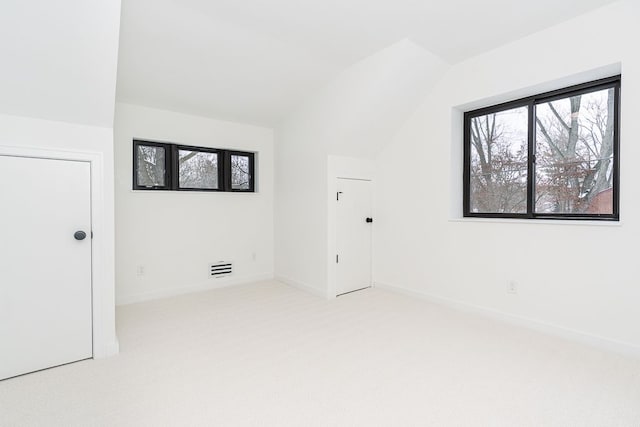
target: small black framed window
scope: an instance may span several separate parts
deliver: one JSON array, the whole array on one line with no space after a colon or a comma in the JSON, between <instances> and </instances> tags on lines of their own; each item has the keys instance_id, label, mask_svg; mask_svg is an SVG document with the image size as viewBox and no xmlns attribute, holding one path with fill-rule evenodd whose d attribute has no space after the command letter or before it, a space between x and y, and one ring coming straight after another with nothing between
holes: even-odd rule
<instances>
[{"instance_id":1,"label":"small black framed window","mask_svg":"<svg viewBox=\"0 0 640 427\"><path fill-rule=\"evenodd\" d=\"M223 170L219 150L196 147L184 146L175 146L174 151L177 164L177 174L173 177L176 181L175 186L178 190L207 191L219 191L223 189Z\"/></svg>"},{"instance_id":2,"label":"small black framed window","mask_svg":"<svg viewBox=\"0 0 640 427\"><path fill-rule=\"evenodd\" d=\"M133 189L156 190L166 190L171 188L169 173L171 161L171 147L169 144L141 141L134 141L134 166Z\"/></svg>"},{"instance_id":3,"label":"small black framed window","mask_svg":"<svg viewBox=\"0 0 640 427\"><path fill-rule=\"evenodd\" d=\"M245 152L233 151L226 151L226 164L229 170L227 187L229 191L242 192L254 192L255 180L254 171L255 167L254 162L254 154Z\"/></svg>"},{"instance_id":4,"label":"small black framed window","mask_svg":"<svg viewBox=\"0 0 640 427\"><path fill-rule=\"evenodd\" d=\"M255 153L249 152L148 141L133 140L133 190L140 190L212 191L247 192L255 192Z\"/></svg>"},{"instance_id":5,"label":"small black framed window","mask_svg":"<svg viewBox=\"0 0 640 427\"><path fill-rule=\"evenodd\" d=\"M575 219L619 220L619 159L620 75L464 113L464 170L463 213L465 217Z\"/></svg>"}]
</instances>

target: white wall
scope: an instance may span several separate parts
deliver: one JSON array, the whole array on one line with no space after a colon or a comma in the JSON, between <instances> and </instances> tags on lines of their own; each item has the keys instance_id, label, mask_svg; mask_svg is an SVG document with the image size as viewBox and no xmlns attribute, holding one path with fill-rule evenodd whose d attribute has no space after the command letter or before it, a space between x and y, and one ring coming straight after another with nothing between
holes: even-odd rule
<instances>
[{"instance_id":1,"label":"white wall","mask_svg":"<svg viewBox=\"0 0 640 427\"><path fill-rule=\"evenodd\" d=\"M273 131L270 129L119 103L116 108L115 131L116 207L116 294L118 303L127 303L273 277ZM132 191L132 140L135 138L206 147L225 148L256 152L257 193L224 193L161 191ZM222 279L209 279L208 264L221 260L234 262L235 274ZM138 266L144 267L144 275L138 276Z\"/></svg>"},{"instance_id":2,"label":"white wall","mask_svg":"<svg viewBox=\"0 0 640 427\"><path fill-rule=\"evenodd\" d=\"M640 229L640 202L636 183L640 181L640 169L633 164L640 154L636 135L640 134L640 122L634 119L640 112L640 59L636 44L640 37L640 3L627 0L593 12L456 65L443 78L377 159L375 281L464 306L540 325L575 336L622 348L640 350L638 263L635 249ZM614 73L622 65L621 188L621 222L616 224L534 221L482 221L460 218L462 199L461 110L515 98ZM519 287L517 295L506 294L508 280L516 280Z\"/></svg>"},{"instance_id":3,"label":"white wall","mask_svg":"<svg viewBox=\"0 0 640 427\"><path fill-rule=\"evenodd\" d=\"M48 156L53 152L86 153L99 156L102 160L92 166L92 208L100 210L93 213L93 224L94 238L92 242L94 258L93 275L94 323L93 327L94 341L94 357L104 357L118 352L118 345L115 332L114 273L114 239L113 188L113 133L111 129L5 115L0 115L0 152L14 148L22 155ZM5 248L1 256L10 256L9 248Z\"/></svg>"},{"instance_id":4,"label":"white wall","mask_svg":"<svg viewBox=\"0 0 640 427\"><path fill-rule=\"evenodd\" d=\"M343 72L287 118L277 133L276 168L276 275L280 280L324 295L328 295L328 269L327 265L328 243L328 155L372 159L390 139L409 113L417 107L422 97L441 75L446 66L444 62L407 39L385 49L355 64Z\"/></svg>"}]
</instances>

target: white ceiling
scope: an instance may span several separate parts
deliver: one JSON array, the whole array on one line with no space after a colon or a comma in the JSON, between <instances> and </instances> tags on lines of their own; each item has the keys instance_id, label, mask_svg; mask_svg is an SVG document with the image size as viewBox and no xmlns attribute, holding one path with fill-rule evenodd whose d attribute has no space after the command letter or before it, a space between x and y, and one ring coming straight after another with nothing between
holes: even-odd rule
<instances>
[{"instance_id":1,"label":"white ceiling","mask_svg":"<svg viewBox=\"0 0 640 427\"><path fill-rule=\"evenodd\" d=\"M311 93L350 65L400 40L408 38L450 63L455 63L614 1L610 0L541 0L531 1L497 0L241 0L123 0L118 82L118 100L147 106L266 125L274 125Z\"/></svg>"},{"instance_id":2,"label":"white ceiling","mask_svg":"<svg viewBox=\"0 0 640 427\"><path fill-rule=\"evenodd\" d=\"M106 127L113 127L120 0L29 0L2 0L0 20L0 113Z\"/></svg>"}]
</instances>

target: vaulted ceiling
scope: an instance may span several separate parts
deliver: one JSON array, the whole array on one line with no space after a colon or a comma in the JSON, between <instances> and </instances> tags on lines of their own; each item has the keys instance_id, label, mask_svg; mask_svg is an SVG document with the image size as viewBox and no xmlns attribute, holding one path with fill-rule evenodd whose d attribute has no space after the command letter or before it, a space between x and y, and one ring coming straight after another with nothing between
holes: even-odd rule
<instances>
[{"instance_id":1,"label":"vaulted ceiling","mask_svg":"<svg viewBox=\"0 0 640 427\"><path fill-rule=\"evenodd\" d=\"M406 38L449 63L455 63L609 3L614 0L539 0L532 2L505 0L321 0L123 0L117 96L119 101L194 114L272 126L276 124L312 93L327 83L350 65L386 47Z\"/></svg>"},{"instance_id":2,"label":"vaulted ceiling","mask_svg":"<svg viewBox=\"0 0 640 427\"><path fill-rule=\"evenodd\" d=\"M63 0L59 1L39 0L2 0L0 19L0 113L105 127L113 127L120 7L120 0Z\"/></svg>"}]
</instances>

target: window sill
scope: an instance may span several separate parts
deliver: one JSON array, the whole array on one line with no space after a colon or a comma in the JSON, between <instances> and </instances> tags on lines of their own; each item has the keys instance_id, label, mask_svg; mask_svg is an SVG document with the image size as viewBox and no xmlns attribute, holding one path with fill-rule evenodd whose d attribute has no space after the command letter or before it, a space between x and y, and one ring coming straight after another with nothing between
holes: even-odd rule
<instances>
[{"instance_id":1,"label":"window sill","mask_svg":"<svg viewBox=\"0 0 640 427\"><path fill-rule=\"evenodd\" d=\"M612 227L620 227L623 225L622 221L594 220L574 220L568 219L564 220L552 219L528 219L506 218L488 218L466 217L462 217L458 218L449 218L447 222L474 223L500 223L523 224L540 224L562 226L589 226Z\"/></svg>"}]
</instances>

